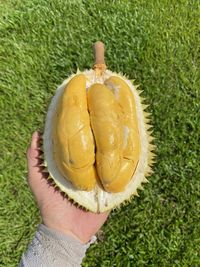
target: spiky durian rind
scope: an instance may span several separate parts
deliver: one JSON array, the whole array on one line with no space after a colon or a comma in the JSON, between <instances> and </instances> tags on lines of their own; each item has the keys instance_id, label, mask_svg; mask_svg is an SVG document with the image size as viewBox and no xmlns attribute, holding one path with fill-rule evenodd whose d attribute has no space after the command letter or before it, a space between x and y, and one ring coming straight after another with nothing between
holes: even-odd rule
<instances>
[{"instance_id":1,"label":"spiky durian rind","mask_svg":"<svg viewBox=\"0 0 200 267\"><path fill-rule=\"evenodd\" d=\"M141 97L142 91L138 89L138 86L133 85L131 81L121 74L114 73L108 70L105 73L102 77L95 77L95 74L93 70L88 70L81 73L85 74L88 79L87 89L93 82L102 82L112 75L116 75L125 80L130 87L136 102L136 108L138 119L140 135L142 142L142 151L138 166L130 182L124 191L119 193L108 193L99 188L98 186L90 192L86 192L76 189L60 174L55 165L52 154L51 129L51 123L54 110L58 99L67 82L76 74L74 74L64 81L62 85L58 88L49 108L46 121L42 144L43 144L44 156L44 164L47 168L49 172L49 177L54 181L54 185L62 192L66 195L68 199L75 203L80 207L95 212L103 212L118 207L127 203L135 196L139 196L137 191L138 189L143 190L142 184L148 182L146 177L150 176L153 172L151 168L154 162L155 155L153 152L156 146L152 144L154 139L152 136L152 125L150 125L150 113L146 111L148 105L142 103L146 100Z\"/></svg>"}]
</instances>

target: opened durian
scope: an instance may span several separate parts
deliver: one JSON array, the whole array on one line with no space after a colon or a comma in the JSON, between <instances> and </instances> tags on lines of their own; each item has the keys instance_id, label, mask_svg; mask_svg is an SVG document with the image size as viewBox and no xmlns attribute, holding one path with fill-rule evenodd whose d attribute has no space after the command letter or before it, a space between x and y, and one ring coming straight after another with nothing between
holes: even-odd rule
<instances>
[{"instance_id":1,"label":"opened durian","mask_svg":"<svg viewBox=\"0 0 200 267\"><path fill-rule=\"evenodd\" d=\"M49 177L61 191L65 193L69 198L82 207L93 212L104 212L118 206L135 195L138 195L137 189L142 189L142 183L147 182L146 176L151 174L154 155L152 151L155 147L151 143L153 139L150 134L149 115L143 110L147 107L141 103L140 92L134 84L124 76L107 70L104 60L104 45L100 42L96 42L94 47L95 55L95 63L93 69L81 72L79 71L67 78L57 90L48 109L43 137L44 164L49 173Z\"/></svg>"}]
</instances>

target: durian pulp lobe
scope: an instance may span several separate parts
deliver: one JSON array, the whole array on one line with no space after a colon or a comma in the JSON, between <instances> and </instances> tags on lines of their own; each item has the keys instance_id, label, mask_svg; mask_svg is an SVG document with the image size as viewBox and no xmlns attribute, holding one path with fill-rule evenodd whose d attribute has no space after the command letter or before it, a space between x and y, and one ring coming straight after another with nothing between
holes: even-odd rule
<instances>
[{"instance_id":1,"label":"durian pulp lobe","mask_svg":"<svg viewBox=\"0 0 200 267\"><path fill-rule=\"evenodd\" d=\"M125 159L123 159L122 164L117 176L112 182L108 183L104 183L104 187L107 192L117 193L120 192L124 191L125 187L129 182L132 176L137 165L137 163L131 160Z\"/></svg>"},{"instance_id":2,"label":"durian pulp lobe","mask_svg":"<svg viewBox=\"0 0 200 267\"><path fill-rule=\"evenodd\" d=\"M132 93L129 87L124 80L116 76L112 76L103 83L110 88L114 95L116 100L119 105L121 109L122 119L122 126L124 130L123 133L123 145L122 156L123 154L122 164L119 172L114 181L104 184L105 190L111 192L119 192L123 191L125 187L129 182L132 177L137 165L139 161L140 153L140 141L138 124L136 110L136 104Z\"/></svg>"},{"instance_id":3,"label":"durian pulp lobe","mask_svg":"<svg viewBox=\"0 0 200 267\"><path fill-rule=\"evenodd\" d=\"M58 168L64 177L70 181L76 188L89 191L93 189L96 183L97 176L94 164L95 160L94 145L94 141L90 126L89 114L87 109L86 86L86 77L82 73L73 77L66 86L58 102L54 116L53 123L53 155Z\"/></svg>"},{"instance_id":4,"label":"durian pulp lobe","mask_svg":"<svg viewBox=\"0 0 200 267\"><path fill-rule=\"evenodd\" d=\"M115 100L114 96L110 90L104 85L99 83L96 83L91 86L88 91L87 98L88 96L88 105L90 116L91 124L93 132L95 138L96 148L96 163L97 171L98 175L101 180L102 184L112 182L115 178L120 170L122 158L122 131L120 110L119 106Z\"/></svg>"}]
</instances>

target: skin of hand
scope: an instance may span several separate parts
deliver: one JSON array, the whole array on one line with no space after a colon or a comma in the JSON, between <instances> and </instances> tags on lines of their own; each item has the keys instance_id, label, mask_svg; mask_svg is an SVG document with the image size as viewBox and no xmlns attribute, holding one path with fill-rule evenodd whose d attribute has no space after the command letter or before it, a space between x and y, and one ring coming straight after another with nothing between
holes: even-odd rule
<instances>
[{"instance_id":1,"label":"skin of hand","mask_svg":"<svg viewBox=\"0 0 200 267\"><path fill-rule=\"evenodd\" d=\"M44 224L48 227L58 231L64 234L70 235L84 244L88 242L97 232L108 218L109 212L102 213L98 214L86 211L83 210L77 207L68 200L46 180L45 174L40 167L41 161L39 157L41 153L40 148L40 136L39 132L33 132L31 143L27 151L28 175L28 183L39 207L42 219Z\"/></svg>"}]
</instances>

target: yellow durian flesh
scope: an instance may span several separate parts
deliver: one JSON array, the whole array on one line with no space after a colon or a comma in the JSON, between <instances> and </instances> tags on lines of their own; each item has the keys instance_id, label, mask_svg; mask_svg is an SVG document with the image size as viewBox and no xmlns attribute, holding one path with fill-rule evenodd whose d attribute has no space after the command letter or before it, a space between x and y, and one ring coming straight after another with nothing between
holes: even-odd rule
<instances>
[{"instance_id":1,"label":"yellow durian flesh","mask_svg":"<svg viewBox=\"0 0 200 267\"><path fill-rule=\"evenodd\" d=\"M126 186L130 180L135 170L139 160L140 152L140 141L136 109L135 101L132 93L128 85L124 80L117 76L112 76L103 83L113 92L115 98L121 109L122 118L123 136L123 145L122 152L123 156L122 165L119 172L117 177L112 183L105 185L105 190L112 192L118 192L123 191Z\"/></svg>"},{"instance_id":2,"label":"yellow durian flesh","mask_svg":"<svg viewBox=\"0 0 200 267\"><path fill-rule=\"evenodd\" d=\"M75 187L80 189L87 190L93 189L97 179L96 170L105 190L109 192L121 192L129 182L135 169L139 159L140 147L140 142L136 114L134 99L129 87L123 80L116 76L112 76L102 84L98 83L93 84L89 89L86 96L86 77L80 74L76 76L68 83L59 103L58 108L55 114L54 125L54 157L58 167L63 175L72 182ZM94 167L94 142L90 128L90 121L92 130L94 135L96 147L96 163ZM87 107L89 111L88 115Z\"/></svg>"},{"instance_id":3,"label":"yellow durian flesh","mask_svg":"<svg viewBox=\"0 0 200 267\"><path fill-rule=\"evenodd\" d=\"M137 195L137 189L141 188L141 184L147 182L146 176L151 172L151 167L149 166L149 162L153 155L151 151L153 146L149 143L153 140L148 132L148 128L146 114L143 110L144 109L138 91L131 81L119 74L106 70L103 75L99 78L93 70L83 71L87 81L86 86L86 91L95 83L100 83L102 84L112 76L116 76L123 80L129 87L133 96L136 110L136 119L138 123L138 127L141 147L140 148L139 160L130 180L125 182L127 184L122 192L114 193L109 193L98 184L90 191L80 190L69 181L68 182L69 177L66 178L59 170L54 158L52 137L53 135L54 129L52 121L55 116L55 111L59 105L61 97L63 94L64 90L68 90L66 86L76 75L73 75L66 79L61 86L59 86L52 100L47 113L43 137L44 163L48 170L50 176L53 180L58 188L69 197L81 206L93 212L104 212L120 205L120 204L125 202L135 195ZM125 185L117 184L123 180L116 179L111 186L115 187L111 190L116 190L116 188L122 187ZM123 171L123 162L121 166L121 171ZM75 174L74 178L78 179Z\"/></svg>"},{"instance_id":4,"label":"yellow durian flesh","mask_svg":"<svg viewBox=\"0 0 200 267\"><path fill-rule=\"evenodd\" d=\"M136 111L136 106L134 98L129 86L128 85L124 80L119 77L115 76L111 76L109 79L105 80L104 84L112 90L115 96L115 98L117 102L120 106L122 111L122 120L124 136L123 141L124 139L123 150L123 157L128 159L132 159L135 163L135 165L136 165L139 159L140 149L140 140L139 133L137 116Z\"/></svg>"},{"instance_id":5,"label":"yellow durian flesh","mask_svg":"<svg viewBox=\"0 0 200 267\"><path fill-rule=\"evenodd\" d=\"M66 179L69 179L76 188L84 190L91 190L94 188L97 179L94 164L95 160L94 147L94 141L90 126L90 121L87 107L86 90L86 77L82 73L72 78L66 86L61 97L60 98L54 115L53 124L53 152L55 161L59 170Z\"/></svg>"},{"instance_id":6,"label":"yellow durian flesh","mask_svg":"<svg viewBox=\"0 0 200 267\"><path fill-rule=\"evenodd\" d=\"M114 95L105 85L98 83L92 85L89 89L87 94L88 100L88 106L90 115L91 125L94 135L96 146L96 162L97 172L102 183L104 187L104 185L113 181L118 174L121 167L122 155L122 130L120 108L116 101Z\"/></svg>"},{"instance_id":7,"label":"yellow durian flesh","mask_svg":"<svg viewBox=\"0 0 200 267\"><path fill-rule=\"evenodd\" d=\"M104 185L104 189L108 192L110 192L114 193L121 192L125 189L125 187L129 182L132 177L133 173L135 169L135 167L133 161L127 159L123 159L118 174L113 181L109 183L105 183Z\"/></svg>"}]
</instances>

